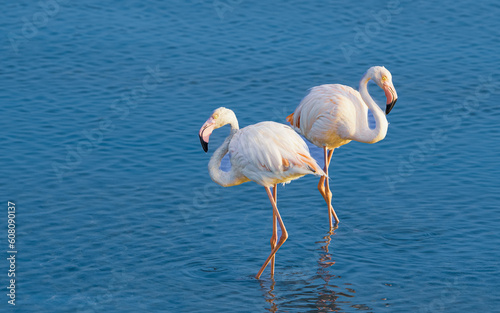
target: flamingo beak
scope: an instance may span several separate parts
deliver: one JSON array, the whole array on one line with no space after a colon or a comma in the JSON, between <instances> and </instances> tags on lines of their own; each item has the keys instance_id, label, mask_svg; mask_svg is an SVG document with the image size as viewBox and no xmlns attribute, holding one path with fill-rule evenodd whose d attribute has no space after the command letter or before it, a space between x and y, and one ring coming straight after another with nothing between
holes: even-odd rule
<instances>
[{"instance_id":1,"label":"flamingo beak","mask_svg":"<svg viewBox=\"0 0 500 313\"><path fill-rule=\"evenodd\" d=\"M386 115L390 113L390 112L393 108L396 102L398 97L395 88L391 85L393 84L384 84L383 89L385 93L387 99L386 110Z\"/></svg>"},{"instance_id":2,"label":"flamingo beak","mask_svg":"<svg viewBox=\"0 0 500 313\"><path fill-rule=\"evenodd\" d=\"M201 128L199 132L199 136L200 142L204 151L208 153L208 146L209 138L214 129L215 123L212 117L210 117Z\"/></svg>"}]
</instances>

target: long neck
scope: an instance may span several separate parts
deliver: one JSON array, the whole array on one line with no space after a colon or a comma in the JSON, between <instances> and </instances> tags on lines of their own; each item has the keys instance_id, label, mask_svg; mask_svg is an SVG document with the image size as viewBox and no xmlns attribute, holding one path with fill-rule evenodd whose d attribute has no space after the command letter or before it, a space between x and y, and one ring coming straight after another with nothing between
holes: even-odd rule
<instances>
[{"instance_id":1,"label":"long neck","mask_svg":"<svg viewBox=\"0 0 500 313\"><path fill-rule=\"evenodd\" d=\"M361 81L359 87L359 91L364 102L368 108L372 113L376 121L376 125L375 129L370 129L367 114L362 117L362 123L360 123L360 127L358 132L356 132L355 140L360 142L369 143L375 143L385 138L388 128L388 124L385 113L379 107L368 93L367 85L370 78L365 75Z\"/></svg>"},{"instance_id":2,"label":"long neck","mask_svg":"<svg viewBox=\"0 0 500 313\"><path fill-rule=\"evenodd\" d=\"M220 169L221 162L223 158L228 152L229 145L234 135L238 132L239 128L237 119L235 117L230 119L229 123L231 127L230 133L221 146L215 151L210 160L208 166L210 176L213 181L222 186L227 187L237 185L242 183L246 181L242 175L236 172L232 166L229 172L225 172Z\"/></svg>"}]
</instances>

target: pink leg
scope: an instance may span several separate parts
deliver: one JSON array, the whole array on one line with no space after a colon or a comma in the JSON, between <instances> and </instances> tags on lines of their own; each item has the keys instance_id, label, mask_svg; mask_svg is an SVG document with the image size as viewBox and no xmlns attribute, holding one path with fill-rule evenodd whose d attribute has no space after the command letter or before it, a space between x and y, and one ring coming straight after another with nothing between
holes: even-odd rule
<instances>
[{"instance_id":1,"label":"pink leg","mask_svg":"<svg viewBox=\"0 0 500 313\"><path fill-rule=\"evenodd\" d=\"M339 222L339 220L333 207L331 203L332 201L332 194L329 185L329 181L330 180L326 179L326 187L327 191L328 201L331 211L332 214L335 220L335 224L336 226ZM334 150L335 149L333 149L328 152L328 164L326 169L326 173L328 176L328 170L331 160Z\"/></svg>"},{"instance_id":2,"label":"pink leg","mask_svg":"<svg viewBox=\"0 0 500 313\"><path fill-rule=\"evenodd\" d=\"M270 241L272 250L275 248L277 240L277 221L275 213L273 209L273 234ZM275 277L274 276L275 262L275 256L273 256L271 260L271 278ZM273 188L273 198L275 203L277 204L277 184L275 184Z\"/></svg>"},{"instance_id":3,"label":"pink leg","mask_svg":"<svg viewBox=\"0 0 500 313\"><path fill-rule=\"evenodd\" d=\"M328 205L330 230L333 228L332 217L333 216L335 220L335 224L339 224L339 220L331 204L332 196L329 186L329 180L322 176L318 185L318 189ZM333 153L333 149L329 150L324 146L324 158L325 164L324 171L327 176L328 174L328 170Z\"/></svg>"},{"instance_id":4,"label":"pink leg","mask_svg":"<svg viewBox=\"0 0 500 313\"><path fill-rule=\"evenodd\" d=\"M327 195L326 196L325 183L326 177L323 175L320 179L318 186L318 189L320 193L323 197L328 207L328 212L329 218L330 230L333 226L332 221L332 216ZM324 152L324 164L325 164L323 169L326 175L328 171L328 152L326 147L323 148Z\"/></svg>"},{"instance_id":5,"label":"pink leg","mask_svg":"<svg viewBox=\"0 0 500 313\"><path fill-rule=\"evenodd\" d=\"M267 193L271 203L273 207L273 212L275 213L282 232L280 239L277 244L272 250L270 254L263 265L262 266L258 273L257 272L256 278L259 279L262 273L275 254L288 237L288 233L287 232L284 224L280 216L276 203L269 187L265 187Z\"/></svg>"}]
</instances>

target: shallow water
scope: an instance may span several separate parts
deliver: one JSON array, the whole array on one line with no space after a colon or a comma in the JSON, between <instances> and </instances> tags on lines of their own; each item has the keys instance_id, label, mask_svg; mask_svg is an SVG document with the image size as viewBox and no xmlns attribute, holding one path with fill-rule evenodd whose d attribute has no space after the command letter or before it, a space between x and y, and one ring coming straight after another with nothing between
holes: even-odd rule
<instances>
[{"instance_id":1,"label":"shallow water","mask_svg":"<svg viewBox=\"0 0 500 313\"><path fill-rule=\"evenodd\" d=\"M138 2L63 1L42 26L30 30L22 25L44 10L34 2L21 1L3 6L0 21L3 31L0 107L3 126L0 133L2 173L0 180L3 201L17 202L17 312L327 312L494 312L500 305L499 259L500 167L499 155L500 79L498 60L500 49L499 4L494 1L358 1L354 3L289 1L265 3L202 0L198 1ZM341 220L340 227L328 236L327 208L316 189L316 177L306 177L278 189L278 205L290 237L277 254L275 281L270 280L268 268L259 281L253 278L270 251L271 208L264 189L252 183L225 189L210 181L207 170L208 158L228 133L227 127L212 134L209 155L203 153L196 134L213 109L223 105L234 110L242 126L265 120L284 122L311 86L327 83L341 83L356 87L363 73L372 65L385 65L391 72L400 99L389 116L390 126L386 139L374 145L351 143L335 151L330 169L334 206ZM383 92L373 85L370 90L376 99L383 101ZM6 214L0 214L1 229L7 230ZM312 153L321 163L321 150L311 146ZM7 262L1 261L0 273L7 273ZM7 285L7 276L2 274L1 285ZM127 102L132 90L138 94ZM0 305L7 308L6 295Z\"/></svg>"}]
</instances>

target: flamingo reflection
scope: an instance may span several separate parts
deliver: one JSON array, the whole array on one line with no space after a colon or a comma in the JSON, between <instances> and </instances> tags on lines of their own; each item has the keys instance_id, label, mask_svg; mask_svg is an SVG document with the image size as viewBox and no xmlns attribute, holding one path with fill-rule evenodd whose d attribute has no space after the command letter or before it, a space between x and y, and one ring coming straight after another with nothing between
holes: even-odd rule
<instances>
[{"instance_id":1,"label":"flamingo reflection","mask_svg":"<svg viewBox=\"0 0 500 313\"><path fill-rule=\"evenodd\" d=\"M356 292L351 283L343 283L339 287L341 276L335 275L332 267L335 263L334 255L329 251L331 250L332 238L335 234L336 227L315 244L320 244L318 249L319 253L317 261L317 266L316 273L308 279L303 279L292 282L278 281L278 287L274 279L260 281L261 288L265 299L269 306L265 309L270 312L274 312L285 311L289 308L295 308L302 307L304 311L313 310L319 312L337 312L344 311L346 307L357 307L370 308L363 304L355 304L351 302L354 300ZM291 291L290 286L298 286L297 290ZM311 290L315 293L310 295Z\"/></svg>"}]
</instances>

